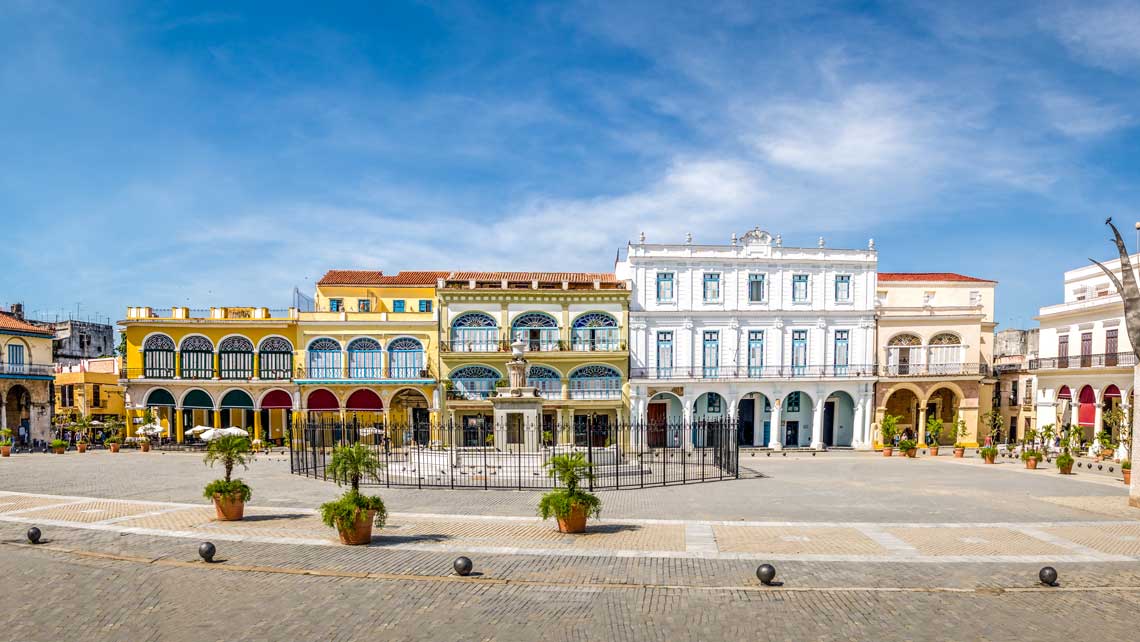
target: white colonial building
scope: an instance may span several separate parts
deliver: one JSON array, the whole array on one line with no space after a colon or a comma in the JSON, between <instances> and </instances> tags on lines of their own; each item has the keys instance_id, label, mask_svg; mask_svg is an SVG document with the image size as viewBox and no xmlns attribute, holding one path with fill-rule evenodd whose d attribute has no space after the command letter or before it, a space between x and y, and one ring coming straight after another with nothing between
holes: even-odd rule
<instances>
[{"instance_id":1,"label":"white colonial building","mask_svg":"<svg viewBox=\"0 0 1140 642\"><path fill-rule=\"evenodd\" d=\"M1029 368L1036 376L1036 422L1038 427L1048 424L1082 426L1084 440L1092 443L1094 434L1104 429L1103 413L1119 403L1127 412L1133 394L1135 358L1125 325L1122 300L1107 276L1095 264L1068 271L1064 275L1064 302L1041 308L1037 319L1040 325L1038 358L1029 362ZM1119 259L1104 263L1119 276L1122 266ZM1133 263L1140 257L1132 256Z\"/></svg>"},{"instance_id":2,"label":"white colonial building","mask_svg":"<svg viewBox=\"0 0 1140 642\"><path fill-rule=\"evenodd\" d=\"M872 241L866 250L828 249L821 237L816 248L784 247L781 238L756 228L724 245L676 244L631 243L614 271L630 283L630 416L648 422L650 442L692 440L678 430L660 428L702 419L738 419L740 444L749 446L788 447L869 447L874 395L876 252Z\"/></svg>"}]
</instances>

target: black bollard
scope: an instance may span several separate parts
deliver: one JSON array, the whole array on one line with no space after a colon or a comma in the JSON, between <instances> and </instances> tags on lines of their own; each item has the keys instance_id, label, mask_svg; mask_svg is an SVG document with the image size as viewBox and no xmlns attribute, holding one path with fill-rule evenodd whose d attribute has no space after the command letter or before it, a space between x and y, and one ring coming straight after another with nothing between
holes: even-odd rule
<instances>
[{"instance_id":1,"label":"black bollard","mask_svg":"<svg viewBox=\"0 0 1140 642\"><path fill-rule=\"evenodd\" d=\"M40 529L34 526L29 528L26 534L28 541L32 544L38 544L42 534Z\"/></svg>"},{"instance_id":2,"label":"black bollard","mask_svg":"<svg viewBox=\"0 0 1140 642\"><path fill-rule=\"evenodd\" d=\"M473 568L473 562L468 557L460 556L453 561L453 568L456 574L462 576L468 576L471 572Z\"/></svg>"},{"instance_id":3,"label":"black bollard","mask_svg":"<svg viewBox=\"0 0 1140 642\"><path fill-rule=\"evenodd\" d=\"M771 565L766 563L760 565L757 569L756 574L761 583L766 586L770 586L772 583L776 575L776 569Z\"/></svg>"},{"instance_id":4,"label":"black bollard","mask_svg":"<svg viewBox=\"0 0 1140 642\"><path fill-rule=\"evenodd\" d=\"M199 556L207 563L212 563L214 555L216 554L216 548L214 544L210 542L204 542L199 545L198 552Z\"/></svg>"},{"instance_id":5,"label":"black bollard","mask_svg":"<svg viewBox=\"0 0 1140 642\"><path fill-rule=\"evenodd\" d=\"M1058 574L1055 568L1047 566L1041 569L1039 573L1039 578L1041 583L1047 586L1053 587L1057 586Z\"/></svg>"}]
</instances>

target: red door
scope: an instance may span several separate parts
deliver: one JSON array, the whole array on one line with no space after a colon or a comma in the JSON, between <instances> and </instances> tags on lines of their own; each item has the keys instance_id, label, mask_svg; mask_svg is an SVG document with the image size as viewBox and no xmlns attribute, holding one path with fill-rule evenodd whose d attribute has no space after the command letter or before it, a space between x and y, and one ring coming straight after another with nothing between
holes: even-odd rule
<instances>
[{"instance_id":1,"label":"red door","mask_svg":"<svg viewBox=\"0 0 1140 642\"><path fill-rule=\"evenodd\" d=\"M649 403L647 409L647 443L650 448L657 448L665 446L666 441L665 436L667 424L667 417L668 403Z\"/></svg>"}]
</instances>

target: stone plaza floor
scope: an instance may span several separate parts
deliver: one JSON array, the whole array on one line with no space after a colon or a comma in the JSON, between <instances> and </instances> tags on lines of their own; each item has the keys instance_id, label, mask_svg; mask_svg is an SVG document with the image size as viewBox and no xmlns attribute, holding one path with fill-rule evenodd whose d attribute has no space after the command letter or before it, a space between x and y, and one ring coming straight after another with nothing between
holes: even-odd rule
<instances>
[{"instance_id":1,"label":"stone plaza floor","mask_svg":"<svg viewBox=\"0 0 1140 642\"><path fill-rule=\"evenodd\" d=\"M332 483L290 476L287 455L261 456L240 474L255 490L243 522L216 522L200 488L220 472L204 467L199 454L94 452L83 455L21 455L0 461L0 597L7 640L98 639L102 640L535 639L1064 639L1089 626L1107 640L1130 635L1140 598L1140 510L1128 509L1120 477L1091 473L1062 478L1054 469L1027 471L1013 460L986 467L975 459L927 458L908 460L856 453L743 457L741 480L688 486L602 493L603 515L584 536L564 536L533 515L538 492L375 489L389 505L389 522L368 547L342 547L315 514L316 505L340 493ZM783 586L761 587L753 574L760 561L776 563ZM474 558L478 575L461 579L451 575L450 562L459 553ZM1059 568L1062 586L1050 589L1036 583L1037 570L1046 563ZM198 541L215 541L221 563L205 564L195 556ZM22 536L32 523L44 530L44 542L30 547Z\"/></svg>"}]
</instances>

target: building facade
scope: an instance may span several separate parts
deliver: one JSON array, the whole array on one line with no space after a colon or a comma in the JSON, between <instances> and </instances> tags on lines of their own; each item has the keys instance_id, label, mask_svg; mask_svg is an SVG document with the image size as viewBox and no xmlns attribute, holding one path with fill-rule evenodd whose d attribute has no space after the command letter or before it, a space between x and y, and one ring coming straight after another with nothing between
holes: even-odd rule
<instances>
[{"instance_id":1,"label":"building facade","mask_svg":"<svg viewBox=\"0 0 1140 642\"><path fill-rule=\"evenodd\" d=\"M949 445L958 440L954 426L958 420L966 422L966 436L960 441L971 446L979 444L979 420L991 409L995 379L993 375L994 293L996 282L952 273L879 273L877 293L878 329L878 370L876 423L888 414L901 417L898 427L920 443L926 443L927 418L940 417L945 427L939 439L940 444Z\"/></svg>"},{"instance_id":2,"label":"building facade","mask_svg":"<svg viewBox=\"0 0 1140 642\"><path fill-rule=\"evenodd\" d=\"M53 335L53 360L56 365L70 366L77 365L84 360L115 355L114 330L112 325L79 320L50 321L38 321L32 320L33 324L50 331Z\"/></svg>"},{"instance_id":3,"label":"building facade","mask_svg":"<svg viewBox=\"0 0 1140 642\"><path fill-rule=\"evenodd\" d=\"M573 428L585 435L585 425L612 425L628 419L628 314L630 293L623 281L609 273L478 272L453 272L438 280L440 331L439 371L445 387L445 417L451 425L463 428L463 440L473 439L477 429L493 420L493 405L489 400L498 386L505 386L512 342L522 340L528 361L528 385L537 388L542 400L543 430Z\"/></svg>"},{"instance_id":4,"label":"building facade","mask_svg":"<svg viewBox=\"0 0 1140 642\"><path fill-rule=\"evenodd\" d=\"M1036 407L1034 401L1036 386L1036 377L1029 368L1030 362L1038 358L1039 330L1006 329L995 334L994 370L998 380L993 407L1000 410L1004 422L1006 443L1013 443L1024 438L1027 430L1036 428Z\"/></svg>"},{"instance_id":5,"label":"building facade","mask_svg":"<svg viewBox=\"0 0 1140 642\"><path fill-rule=\"evenodd\" d=\"M686 443L695 438L693 431L684 434L672 426L697 420L739 420L739 441L744 446L793 447L869 447L873 405L875 334L874 302L877 258L873 240L865 250L827 248L821 238L816 248L784 247L781 237L756 228L724 245L693 244L690 239L677 244L630 243L615 272L630 284L630 398L631 414L647 422L649 445Z\"/></svg>"},{"instance_id":6,"label":"building facade","mask_svg":"<svg viewBox=\"0 0 1140 642\"><path fill-rule=\"evenodd\" d=\"M1041 308L1037 319L1040 325L1039 356L1029 362L1030 371L1036 375L1037 388L1035 398L1037 425L1081 426L1083 442L1092 443L1095 435L1104 429L1103 414L1107 410L1119 405L1126 410L1131 406L1136 360L1125 326L1122 300L1107 277L1095 264L1064 272L1064 302ZM1120 259L1104 262L1107 267L1119 276L1121 272ZM1114 440L1119 436L1114 429Z\"/></svg>"},{"instance_id":7,"label":"building facade","mask_svg":"<svg viewBox=\"0 0 1140 642\"><path fill-rule=\"evenodd\" d=\"M125 390L120 384L120 360L116 357L81 360L77 365L55 365L55 414L70 417L86 416L105 423L112 420L125 421Z\"/></svg>"},{"instance_id":8,"label":"building facade","mask_svg":"<svg viewBox=\"0 0 1140 642\"><path fill-rule=\"evenodd\" d=\"M0 427L11 429L17 443L27 443L33 440L47 440L51 438L53 364L52 359L52 333L23 320L22 307L14 306L11 312L0 311Z\"/></svg>"}]
</instances>

